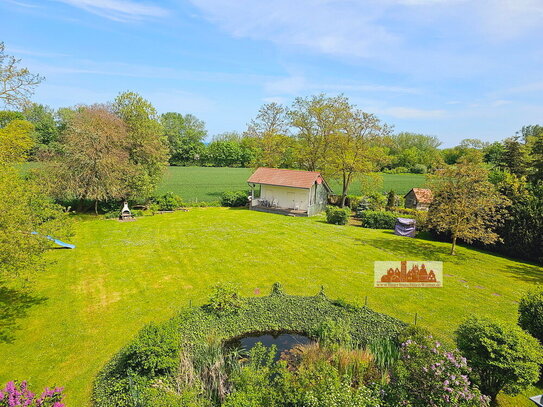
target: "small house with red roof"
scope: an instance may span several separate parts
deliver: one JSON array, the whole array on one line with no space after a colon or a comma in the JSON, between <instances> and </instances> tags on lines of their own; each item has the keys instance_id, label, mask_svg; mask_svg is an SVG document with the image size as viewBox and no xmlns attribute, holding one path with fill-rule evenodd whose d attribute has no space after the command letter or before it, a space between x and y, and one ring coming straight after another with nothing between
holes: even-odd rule
<instances>
[{"instance_id":1,"label":"small house with red roof","mask_svg":"<svg viewBox=\"0 0 543 407\"><path fill-rule=\"evenodd\" d=\"M404 196L405 202L405 208L420 210L428 210L431 203L433 199L432 191L430 189L418 188L413 188Z\"/></svg>"},{"instance_id":2,"label":"small house with red roof","mask_svg":"<svg viewBox=\"0 0 543 407\"><path fill-rule=\"evenodd\" d=\"M312 216L325 210L329 195L332 191L322 176L321 172L259 167L247 181L251 189L251 196L250 209L254 210L298 216Z\"/></svg>"}]
</instances>

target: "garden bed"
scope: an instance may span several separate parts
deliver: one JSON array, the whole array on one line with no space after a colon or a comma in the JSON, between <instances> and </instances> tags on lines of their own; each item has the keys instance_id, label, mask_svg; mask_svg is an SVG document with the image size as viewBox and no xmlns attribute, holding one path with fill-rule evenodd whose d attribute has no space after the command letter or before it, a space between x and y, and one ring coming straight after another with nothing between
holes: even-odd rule
<instances>
[{"instance_id":1,"label":"garden bed","mask_svg":"<svg viewBox=\"0 0 543 407\"><path fill-rule=\"evenodd\" d=\"M95 406L131 406L145 398L148 392L157 392L157 384L166 381L178 372L181 352L193 352L201 344L213 337L222 343L249 333L277 331L311 334L324 319L348 322L351 337L361 347L379 339L394 339L406 324L392 317L375 312L366 307L356 307L340 301L330 301L322 292L315 296L307 297L285 295L277 287L269 296L248 298L244 300L244 305L237 313L215 313L207 307L189 308L165 323L158 325L150 325L142 329L134 341L122 350L105 366L96 379L93 396Z\"/></svg>"}]
</instances>

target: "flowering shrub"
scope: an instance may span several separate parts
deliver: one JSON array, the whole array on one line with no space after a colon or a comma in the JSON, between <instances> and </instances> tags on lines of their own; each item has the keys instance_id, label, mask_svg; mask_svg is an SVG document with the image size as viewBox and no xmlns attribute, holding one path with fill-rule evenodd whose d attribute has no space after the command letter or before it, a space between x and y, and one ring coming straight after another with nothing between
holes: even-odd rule
<instances>
[{"instance_id":1,"label":"flowering shrub","mask_svg":"<svg viewBox=\"0 0 543 407\"><path fill-rule=\"evenodd\" d=\"M13 407L17 406L40 407L62 407L66 406L62 402L63 397L62 388L56 388L52 389L46 388L39 397L30 391L26 381L23 381L19 384L13 381L9 381L5 386L4 389L0 390L0 407Z\"/></svg>"},{"instance_id":2,"label":"flowering shrub","mask_svg":"<svg viewBox=\"0 0 543 407\"><path fill-rule=\"evenodd\" d=\"M477 387L470 383L468 376L471 370L467 365L467 360L456 351L449 351L444 349L439 342L435 341L430 336L423 340L417 339L417 341L409 339L401 345L400 360L395 367L388 395L395 400L395 405L412 406L431 406L435 407L448 406L489 406L489 399L481 394Z\"/></svg>"}]
</instances>

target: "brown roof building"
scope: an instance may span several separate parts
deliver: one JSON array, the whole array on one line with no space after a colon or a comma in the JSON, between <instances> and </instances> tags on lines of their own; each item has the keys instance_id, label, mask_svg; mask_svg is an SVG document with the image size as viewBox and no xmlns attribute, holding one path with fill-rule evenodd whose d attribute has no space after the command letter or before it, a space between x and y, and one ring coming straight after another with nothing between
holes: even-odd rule
<instances>
[{"instance_id":1,"label":"brown roof building","mask_svg":"<svg viewBox=\"0 0 543 407\"><path fill-rule=\"evenodd\" d=\"M411 209L424 210L428 210L431 203L432 203L433 197L432 191L430 189L418 188L412 188L405 196L405 207Z\"/></svg>"},{"instance_id":2,"label":"brown roof building","mask_svg":"<svg viewBox=\"0 0 543 407\"><path fill-rule=\"evenodd\" d=\"M251 209L302 216L310 216L323 211L326 207L328 196L331 190L322 176L320 172L260 167L246 180L251 188ZM259 197L255 198L255 189L259 186Z\"/></svg>"}]
</instances>

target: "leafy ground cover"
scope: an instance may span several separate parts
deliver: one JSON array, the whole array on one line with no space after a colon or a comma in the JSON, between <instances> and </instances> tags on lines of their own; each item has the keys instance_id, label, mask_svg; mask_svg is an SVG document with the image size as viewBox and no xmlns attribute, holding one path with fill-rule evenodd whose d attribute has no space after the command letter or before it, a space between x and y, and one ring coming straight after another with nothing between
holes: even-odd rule
<instances>
[{"instance_id":1,"label":"leafy ground cover","mask_svg":"<svg viewBox=\"0 0 543 407\"><path fill-rule=\"evenodd\" d=\"M0 288L0 382L28 379L35 388L58 385L65 387L67 406L86 406L89 402L93 379L109 359L131 340L146 323L166 321L188 305L202 305L209 296L209 288L218 281L234 281L240 283L243 296L263 296L274 282L280 281L288 294L313 295L324 285L329 298L342 298L361 306L367 301L369 308L412 323L416 313L419 324L429 327L444 341L451 342L453 332L466 315L477 314L511 322L516 321L518 301L523 293L537 283L543 282L543 268L460 246L456 257L448 256L449 245L421 238L413 239L397 237L390 231L326 224L323 217L295 218L250 211L243 209L201 208L188 211L140 218L135 222L122 223L90 217L77 218L74 250L51 250L47 255L53 262L46 272L38 275L30 290L10 285ZM373 288L373 263L377 260L435 260L444 262L444 288ZM528 406L526 399L521 397L511 400L502 398L502 406Z\"/></svg>"},{"instance_id":2,"label":"leafy ground cover","mask_svg":"<svg viewBox=\"0 0 543 407\"><path fill-rule=\"evenodd\" d=\"M131 383L137 382L149 389L152 381L161 378L165 379L178 371L181 346L185 347L185 352L194 352L194 348L204 345L211 335L220 340L230 339L249 332L288 331L293 332L314 333L324 320L347 322L350 330L349 335L357 345L367 345L380 339L394 339L405 326L401 321L373 311L366 307L354 307L331 301L322 293L307 297L289 295L276 291L265 297L255 297L244 300L238 312L221 313L215 312L207 307L190 308L160 326L152 325L145 328L131 344L118 353L100 374L95 385L93 399L97 406L107 407L132 406L134 401L131 395ZM133 376L128 377L128 369Z\"/></svg>"}]
</instances>

